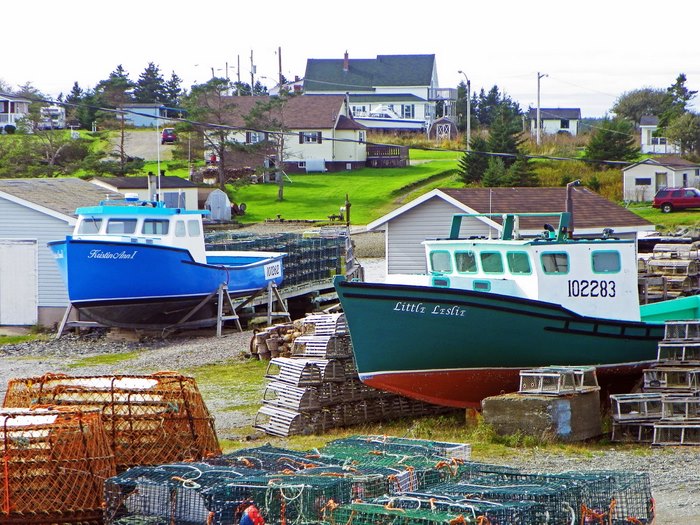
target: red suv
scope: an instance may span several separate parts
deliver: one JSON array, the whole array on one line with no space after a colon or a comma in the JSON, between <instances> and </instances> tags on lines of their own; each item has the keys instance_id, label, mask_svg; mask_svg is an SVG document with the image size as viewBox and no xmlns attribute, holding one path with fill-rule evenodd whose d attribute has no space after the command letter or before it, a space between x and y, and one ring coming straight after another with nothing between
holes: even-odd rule
<instances>
[{"instance_id":1,"label":"red suv","mask_svg":"<svg viewBox=\"0 0 700 525\"><path fill-rule=\"evenodd\" d=\"M663 213L667 213L676 210L695 208L700 208L700 191L696 188L665 188L658 191L654 198L652 205L655 208L660 208Z\"/></svg>"},{"instance_id":2,"label":"red suv","mask_svg":"<svg viewBox=\"0 0 700 525\"><path fill-rule=\"evenodd\" d=\"M177 139L177 137L174 128L164 128L162 132L161 143L162 144L170 143L174 143Z\"/></svg>"}]
</instances>

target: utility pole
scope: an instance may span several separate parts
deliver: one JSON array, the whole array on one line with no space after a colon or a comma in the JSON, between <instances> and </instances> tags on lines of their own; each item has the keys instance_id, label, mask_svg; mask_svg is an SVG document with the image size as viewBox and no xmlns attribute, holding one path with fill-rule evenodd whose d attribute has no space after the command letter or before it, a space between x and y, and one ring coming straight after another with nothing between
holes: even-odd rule
<instances>
[{"instance_id":1,"label":"utility pole","mask_svg":"<svg viewBox=\"0 0 700 525\"><path fill-rule=\"evenodd\" d=\"M278 49L278 77L279 89L281 93L283 81L282 66L281 46L279 46Z\"/></svg>"},{"instance_id":2,"label":"utility pole","mask_svg":"<svg viewBox=\"0 0 700 525\"><path fill-rule=\"evenodd\" d=\"M537 98L536 121L536 144L540 146L541 140L541 131L540 126L541 128L540 105L540 82L541 78L548 76L547 74L542 74L539 72L537 72Z\"/></svg>"},{"instance_id":3,"label":"utility pole","mask_svg":"<svg viewBox=\"0 0 700 525\"><path fill-rule=\"evenodd\" d=\"M241 92L240 93L241 85L240 64L240 55L237 55L237 96L240 96Z\"/></svg>"},{"instance_id":4,"label":"utility pole","mask_svg":"<svg viewBox=\"0 0 700 525\"><path fill-rule=\"evenodd\" d=\"M254 94L254 82L255 66L253 60L253 50L251 50L250 60L251 62L251 96L255 95Z\"/></svg>"},{"instance_id":5,"label":"utility pole","mask_svg":"<svg viewBox=\"0 0 700 525\"><path fill-rule=\"evenodd\" d=\"M466 124L466 150L469 151L471 150L470 142L471 128L471 102L470 85L470 81L466 74L461 70L457 72L465 76L467 89L466 94L467 103Z\"/></svg>"}]
</instances>

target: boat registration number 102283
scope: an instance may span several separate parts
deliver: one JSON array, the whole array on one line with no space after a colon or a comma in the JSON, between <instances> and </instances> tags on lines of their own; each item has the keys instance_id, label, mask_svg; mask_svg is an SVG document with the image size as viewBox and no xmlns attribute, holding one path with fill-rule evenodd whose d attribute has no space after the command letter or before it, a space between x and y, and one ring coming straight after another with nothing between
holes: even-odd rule
<instances>
[{"instance_id":1,"label":"boat registration number 102283","mask_svg":"<svg viewBox=\"0 0 700 525\"><path fill-rule=\"evenodd\" d=\"M282 265L280 261L277 261L270 264L264 266L265 279L268 280L277 278L282 276Z\"/></svg>"},{"instance_id":2,"label":"boat registration number 102283","mask_svg":"<svg viewBox=\"0 0 700 525\"><path fill-rule=\"evenodd\" d=\"M568 297L589 297L614 298L616 295L616 283L612 280L599 280L593 279L589 280L583 279L582 280L575 279L571 280L568 280Z\"/></svg>"}]
</instances>

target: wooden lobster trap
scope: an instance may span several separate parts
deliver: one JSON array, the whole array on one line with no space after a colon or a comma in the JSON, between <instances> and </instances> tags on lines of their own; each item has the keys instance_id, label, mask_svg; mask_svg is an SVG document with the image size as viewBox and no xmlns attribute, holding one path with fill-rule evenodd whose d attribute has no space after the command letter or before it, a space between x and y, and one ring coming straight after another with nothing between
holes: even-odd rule
<instances>
[{"instance_id":1,"label":"wooden lobster trap","mask_svg":"<svg viewBox=\"0 0 700 525\"><path fill-rule=\"evenodd\" d=\"M79 407L83 409L97 409L101 411L107 435L115 457L118 472L137 465L151 465L190 460L198 460L221 453L212 418L193 379L170 371L149 375L107 376L73 376L49 374L34 378L14 379L9 382L4 402L4 407L27 407L42 405Z\"/></svg>"},{"instance_id":2,"label":"wooden lobster trap","mask_svg":"<svg viewBox=\"0 0 700 525\"><path fill-rule=\"evenodd\" d=\"M68 407L54 408L7 408L0 411L0 444L3 456L3 467L0 479L0 523L42 524L47 523L101 523L102 511L102 488L105 480L116 474L114 457L98 409L79 410Z\"/></svg>"}]
</instances>

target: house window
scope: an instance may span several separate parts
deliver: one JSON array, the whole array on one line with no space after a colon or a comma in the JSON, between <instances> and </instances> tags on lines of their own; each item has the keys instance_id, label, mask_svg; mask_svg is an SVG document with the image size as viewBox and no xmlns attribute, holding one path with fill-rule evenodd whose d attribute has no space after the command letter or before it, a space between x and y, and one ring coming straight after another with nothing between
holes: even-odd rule
<instances>
[{"instance_id":1,"label":"house window","mask_svg":"<svg viewBox=\"0 0 700 525\"><path fill-rule=\"evenodd\" d=\"M651 184L651 178L636 178L635 181L635 186L650 186Z\"/></svg>"},{"instance_id":2,"label":"house window","mask_svg":"<svg viewBox=\"0 0 700 525\"><path fill-rule=\"evenodd\" d=\"M246 144L255 144L267 140L267 135L265 132L255 131L246 131Z\"/></svg>"},{"instance_id":3,"label":"house window","mask_svg":"<svg viewBox=\"0 0 700 525\"><path fill-rule=\"evenodd\" d=\"M402 105L401 108L401 112L402 118L409 119L415 118L415 106L413 105Z\"/></svg>"},{"instance_id":4,"label":"house window","mask_svg":"<svg viewBox=\"0 0 700 525\"><path fill-rule=\"evenodd\" d=\"M318 131L314 131L310 132L299 132L299 144L310 144L314 143L318 144L322 143L322 132Z\"/></svg>"},{"instance_id":5,"label":"house window","mask_svg":"<svg viewBox=\"0 0 700 525\"><path fill-rule=\"evenodd\" d=\"M358 135L360 144L365 142L365 132L363 131L359 131Z\"/></svg>"},{"instance_id":6,"label":"house window","mask_svg":"<svg viewBox=\"0 0 700 525\"><path fill-rule=\"evenodd\" d=\"M560 123L560 128L563 129L569 129L570 125L570 121L567 119L562 119Z\"/></svg>"},{"instance_id":7,"label":"house window","mask_svg":"<svg viewBox=\"0 0 700 525\"><path fill-rule=\"evenodd\" d=\"M352 105L351 108L353 114L360 114L364 115L366 112L366 106L362 105Z\"/></svg>"}]
</instances>

